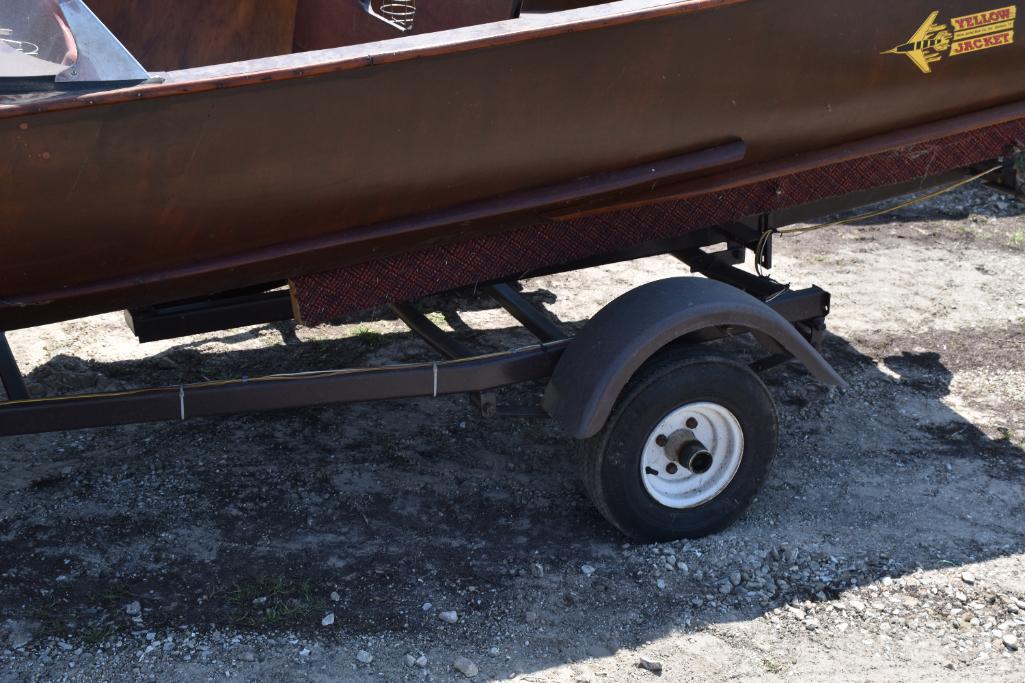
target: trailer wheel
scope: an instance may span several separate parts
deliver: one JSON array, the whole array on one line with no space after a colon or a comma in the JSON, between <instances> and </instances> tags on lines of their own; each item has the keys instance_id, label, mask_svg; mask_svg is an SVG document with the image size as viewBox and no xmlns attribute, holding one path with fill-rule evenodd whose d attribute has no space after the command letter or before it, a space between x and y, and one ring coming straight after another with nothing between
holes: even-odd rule
<instances>
[{"instance_id":1,"label":"trailer wheel","mask_svg":"<svg viewBox=\"0 0 1025 683\"><path fill-rule=\"evenodd\" d=\"M704 536L726 528L746 509L764 480L777 447L778 425L774 401L759 377L747 366L721 354L688 348L663 352L641 367L624 390L602 432L580 443L579 450L584 483L588 494L604 517L625 534L640 541L657 542Z\"/></svg>"}]
</instances>

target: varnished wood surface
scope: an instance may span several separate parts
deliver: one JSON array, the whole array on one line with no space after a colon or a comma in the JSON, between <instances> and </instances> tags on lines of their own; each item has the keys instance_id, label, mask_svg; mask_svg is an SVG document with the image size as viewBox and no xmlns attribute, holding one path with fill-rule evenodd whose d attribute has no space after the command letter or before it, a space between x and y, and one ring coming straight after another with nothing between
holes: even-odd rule
<instances>
[{"instance_id":1,"label":"varnished wood surface","mask_svg":"<svg viewBox=\"0 0 1025 683\"><path fill-rule=\"evenodd\" d=\"M403 35L402 31L368 14L356 0L299 0L295 34L295 51L319 50L395 38ZM405 35L415 35L509 19L515 16L520 0L422 0L418 3L413 29Z\"/></svg>"},{"instance_id":2,"label":"varnished wood surface","mask_svg":"<svg viewBox=\"0 0 1025 683\"><path fill-rule=\"evenodd\" d=\"M0 118L169 97L184 96L207 91L251 86L343 72L445 55L453 55L518 44L662 18L704 12L753 0L678 0L674 2L661 2L657 0L620 0L562 13L534 14L512 20L425 34L417 34L383 41L331 49L254 59L239 63L219 64L160 73L153 81L128 88L83 92L71 90L26 97L0 94Z\"/></svg>"},{"instance_id":3,"label":"varnished wood surface","mask_svg":"<svg viewBox=\"0 0 1025 683\"><path fill-rule=\"evenodd\" d=\"M561 11L593 5L602 4L601 0L523 0L521 10L524 12L544 12Z\"/></svg>"},{"instance_id":4,"label":"varnished wood surface","mask_svg":"<svg viewBox=\"0 0 1025 683\"><path fill-rule=\"evenodd\" d=\"M148 71L176 70L291 53L298 0L89 0L88 5Z\"/></svg>"}]
</instances>

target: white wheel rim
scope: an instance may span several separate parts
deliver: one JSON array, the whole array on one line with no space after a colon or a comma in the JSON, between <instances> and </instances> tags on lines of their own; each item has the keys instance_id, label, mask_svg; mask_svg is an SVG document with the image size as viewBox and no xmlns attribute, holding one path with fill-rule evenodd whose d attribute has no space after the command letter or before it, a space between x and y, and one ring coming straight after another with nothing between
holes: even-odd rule
<instances>
[{"instance_id":1,"label":"white wheel rim","mask_svg":"<svg viewBox=\"0 0 1025 683\"><path fill-rule=\"evenodd\" d=\"M744 436L740 423L732 412L717 403L704 402L685 405L667 415L647 437L640 463L640 475L646 491L659 503L669 508L684 509L700 506L716 498L732 481L742 462L744 450ZM697 474L681 464L674 454L669 453L660 443L678 431L689 429L712 455L711 467L705 473Z\"/></svg>"}]
</instances>

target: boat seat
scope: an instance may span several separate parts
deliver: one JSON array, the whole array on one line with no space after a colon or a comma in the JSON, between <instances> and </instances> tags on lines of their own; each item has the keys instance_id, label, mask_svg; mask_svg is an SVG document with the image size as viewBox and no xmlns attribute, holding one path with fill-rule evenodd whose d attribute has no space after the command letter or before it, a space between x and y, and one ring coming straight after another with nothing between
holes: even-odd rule
<instances>
[{"instance_id":1,"label":"boat seat","mask_svg":"<svg viewBox=\"0 0 1025 683\"><path fill-rule=\"evenodd\" d=\"M367 13L358 0L299 0L296 19L294 46L296 52L326 49L389 39L405 35L426 33L510 19L517 16L521 0L418 0L413 30L405 32ZM382 0L372 0L374 8L380 7Z\"/></svg>"},{"instance_id":2,"label":"boat seat","mask_svg":"<svg viewBox=\"0 0 1025 683\"><path fill-rule=\"evenodd\" d=\"M292 51L297 0L151 0L88 0L87 4L146 69L152 71L175 70L287 54Z\"/></svg>"}]
</instances>

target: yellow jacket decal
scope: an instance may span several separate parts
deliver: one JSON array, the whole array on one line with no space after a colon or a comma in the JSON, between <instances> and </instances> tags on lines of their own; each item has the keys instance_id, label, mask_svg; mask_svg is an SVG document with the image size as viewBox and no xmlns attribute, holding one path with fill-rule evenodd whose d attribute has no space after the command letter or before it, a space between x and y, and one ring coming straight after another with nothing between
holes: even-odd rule
<instances>
[{"instance_id":1,"label":"yellow jacket decal","mask_svg":"<svg viewBox=\"0 0 1025 683\"><path fill-rule=\"evenodd\" d=\"M988 49L1010 45L1014 42L1014 31L1017 14L1017 6L1011 6L952 19L948 25L938 22L939 11L933 12L907 42L881 54L906 55L924 74L932 73L932 65L947 57L959 56Z\"/></svg>"}]
</instances>

